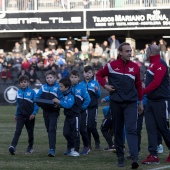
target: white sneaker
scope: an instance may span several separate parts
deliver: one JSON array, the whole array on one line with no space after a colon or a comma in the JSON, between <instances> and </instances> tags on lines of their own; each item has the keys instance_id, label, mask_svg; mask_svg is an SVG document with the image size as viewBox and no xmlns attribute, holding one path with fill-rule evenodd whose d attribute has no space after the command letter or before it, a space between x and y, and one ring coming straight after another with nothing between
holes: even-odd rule
<instances>
[{"instance_id":1,"label":"white sneaker","mask_svg":"<svg viewBox=\"0 0 170 170\"><path fill-rule=\"evenodd\" d=\"M76 151L71 151L70 156L76 157L81 155Z\"/></svg>"},{"instance_id":2,"label":"white sneaker","mask_svg":"<svg viewBox=\"0 0 170 170\"><path fill-rule=\"evenodd\" d=\"M159 154L163 153L163 145L161 143L158 147L157 145L157 151Z\"/></svg>"}]
</instances>

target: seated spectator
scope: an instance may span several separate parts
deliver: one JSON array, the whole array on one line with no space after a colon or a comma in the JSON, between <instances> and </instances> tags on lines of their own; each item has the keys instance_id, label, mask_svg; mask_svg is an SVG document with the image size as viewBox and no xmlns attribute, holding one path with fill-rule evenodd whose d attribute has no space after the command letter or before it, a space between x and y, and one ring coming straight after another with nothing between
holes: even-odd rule
<instances>
[{"instance_id":1,"label":"seated spectator","mask_svg":"<svg viewBox=\"0 0 170 170\"><path fill-rule=\"evenodd\" d=\"M35 85L35 83L41 84L41 83L38 77L37 76L36 72L33 67L32 69L31 67L29 74L30 72L30 83L31 85Z\"/></svg>"},{"instance_id":2,"label":"seated spectator","mask_svg":"<svg viewBox=\"0 0 170 170\"><path fill-rule=\"evenodd\" d=\"M23 58L23 60L21 66L22 69L29 70L30 68L30 64L26 58Z\"/></svg>"},{"instance_id":3,"label":"seated spectator","mask_svg":"<svg viewBox=\"0 0 170 170\"><path fill-rule=\"evenodd\" d=\"M45 71L46 69L44 66L44 61L42 60L38 62L37 65L37 70L35 71Z\"/></svg>"},{"instance_id":4,"label":"seated spectator","mask_svg":"<svg viewBox=\"0 0 170 170\"><path fill-rule=\"evenodd\" d=\"M38 65L37 67L38 60L36 56L37 55L33 55L30 60L29 63L30 61L30 69L31 67L34 68L37 72L38 68L37 69Z\"/></svg>"},{"instance_id":5,"label":"seated spectator","mask_svg":"<svg viewBox=\"0 0 170 170\"><path fill-rule=\"evenodd\" d=\"M71 66L72 68L74 66L75 62L75 55L74 57L71 53L71 51L68 51L66 54L66 61L67 65Z\"/></svg>"},{"instance_id":6,"label":"seated spectator","mask_svg":"<svg viewBox=\"0 0 170 170\"><path fill-rule=\"evenodd\" d=\"M59 45L56 51L56 55L58 55L63 58L65 58L65 53L64 49L60 46Z\"/></svg>"},{"instance_id":7,"label":"seated spectator","mask_svg":"<svg viewBox=\"0 0 170 170\"><path fill-rule=\"evenodd\" d=\"M51 56L51 59L50 57L48 61L49 63L48 68L46 69L51 70L52 66L53 67L57 68L55 69L58 70L58 65L54 63L56 62L54 60Z\"/></svg>"},{"instance_id":8,"label":"seated spectator","mask_svg":"<svg viewBox=\"0 0 170 170\"><path fill-rule=\"evenodd\" d=\"M19 53L15 53L14 60L13 59L14 63L12 67L12 68L16 69L15 68L19 71L21 70L21 66L23 59L21 58L21 54Z\"/></svg>"},{"instance_id":9,"label":"seated spectator","mask_svg":"<svg viewBox=\"0 0 170 170\"><path fill-rule=\"evenodd\" d=\"M12 58L12 53L7 53L6 57L7 67L11 72L12 67L14 63L13 56Z\"/></svg>"},{"instance_id":10,"label":"seated spectator","mask_svg":"<svg viewBox=\"0 0 170 170\"><path fill-rule=\"evenodd\" d=\"M0 72L2 72L3 67L7 65L6 59L5 58L4 53L0 53Z\"/></svg>"},{"instance_id":11,"label":"seated spectator","mask_svg":"<svg viewBox=\"0 0 170 170\"><path fill-rule=\"evenodd\" d=\"M5 82L7 79L12 79L11 73L10 72L8 68L6 67L8 66L4 66L1 73L1 80L2 78Z\"/></svg>"},{"instance_id":12,"label":"seated spectator","mask_svg":"<svg viewBox=\"0 0 170 170\"><path fill-rule=\"evenodd\" d=\"M65 59L61 57L58 55L54 55L54 60L56 64L60 67L62 65L66 64L66 63Z\"/></svg>"},{"instance_id":13,"label":"seated spectator","mask_svg":"<svg viewBox=\"0 0 170 170\"><path fill-rule=\"evenodd\" d=\"M81 61L80 58L81 51L79 51L79 50L76 46L74 49L75 62L80 62Z\"/></svg>"},{"instance_id":14,"label":"seated spectator","mask_svg":"<svg viewBox=\"0 0 170 170\"><path fill-rule=\"evenodd\" d=\"M81 50L83 51L81 52L79 57L81 61L80 62L84 64L82 65L84 65L88 64L89 60L89 58L88 54L85 50Z\"/></svg>"},{"instance_id":15,"label":"seated spectator","mask_svg":"<svg viewBox=\"0 0 170 170\"><path fill-rule=\"evenodd\" d=\"M62 65L59 71L58 76L59 80L63 78L69 77L69 73L67 69L66 65Z\"/></svg>"},{"instance_id":16,"label":"seated spectator","mask_svg":"<svg viewBox=\"0 0 170 170\"><path fill-rule=\"evenodd\" d=\"M24 69L20 69L22 70L17 74L17 78L18 78L22 75L27 75L29 78L30 80L30 73Z\"/></svg>"}]
</instances>

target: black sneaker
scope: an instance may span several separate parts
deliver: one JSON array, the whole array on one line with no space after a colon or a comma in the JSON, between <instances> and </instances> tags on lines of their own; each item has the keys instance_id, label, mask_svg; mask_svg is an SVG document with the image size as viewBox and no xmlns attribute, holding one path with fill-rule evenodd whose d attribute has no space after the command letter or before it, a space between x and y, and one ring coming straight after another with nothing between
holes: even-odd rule
<instances>
[{"instance_id":1,"label":"black sneaker","mask_svg":"<svg viewBox=\"0 0 170 170\"><path fill-rule=\"evenodd\" d=\"M26 154L32 154L34 150L33 149L32 147L28 147L25 153Z\"/></svg>"},{"instance_id":2,"label":"black sneaker","mask_svg":"<svg viewBox=\"0 0 170 170\"><path fill-rule=\"evenodd\" d=\"M125 165L124 161L125 161L124 157L118 157L118 161L117 166L120 167L124 167Z\"/></svg>"},{"instance_id":3,"label":"black sneaker","mask_svg":"<svg viewBox=\"0 0 170 170\"><path fill-rule=\"evenodd\" d=\"M131 169L137 169L139 166L138 162L135 162L135 161L131 163Z\"/></svg>"},{"instance_id":4,"label":"black sneaker","mask_svg":"<svg viewBox=\"0 0 170 170\"><path fill-rule=\"evenodd\" d=\"M117 166L120 167L124 167L125 166L124 161L124 159L120 159L122 160L118 160Z\"/></svg>"},{"instance_id":5,"label":"black sneaker","mask_svg":"<svg viewBox=\"0 0 170 170\"><path fill-rule=\"evenodd\" d=\"M115 146L113 144L113 146L102 149L105 151L114 151L115 150Z\"/></svg>"},{"instance_id":6,"label":"black sneaker","mask_svg":"<svg viewBox=\"0 0 170 170\"><path fill-rule=\"evenodd\" d=\"M9 151L11 155L15 155L15 148L12 146L10 146L9 149Z\"/></svg>"}]
</instances>

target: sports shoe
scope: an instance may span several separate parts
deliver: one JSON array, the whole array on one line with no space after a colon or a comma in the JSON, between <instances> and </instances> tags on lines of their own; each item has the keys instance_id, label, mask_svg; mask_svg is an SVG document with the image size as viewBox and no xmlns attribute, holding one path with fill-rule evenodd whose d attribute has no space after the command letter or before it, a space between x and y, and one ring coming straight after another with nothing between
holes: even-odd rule
<instances>
[{"instance_id":1,"label":"sports shoe","mask_svg":"<svg viewBox=\"0 0 170 170\"><path fill-rule=\"evenodd\" d=\"M9 149L9 151L11 155L15 155L15 148L12 146L10 146Z\"/></svg>"},{"instance_id":2,"label":"sports shoe","mask_svg":"<svg viewBox=\"0 0 170 170\"><path fill-rule=\"evenodd\" d=\"M167 163L170 163L170 154L169 154L166 160Z\"/></svg>"},{"instance_id":3,"label":"sports shoe","mask_svg":"<svg viewBox=\"0 0 170 170\"><path fill-rule=\"evenodd\" d=\"M158 157L156 156L149 155L146 159L141 162L143 164L159 164L160 162Z\"/></svg>"},{"instance_id":4,"label":"sports shoe","mask_svg":"<svg viewBox=\"0 0 170 170\"><path fill-rule=\"evenodd\" d=\"M34 152L32 151L34 151L32 147L28 147L25 153L26 154L30 154Z\"/></svg>"},{"instance_id":5,"label":"sports shoe","mask_svg":"<svg viewBox=\"0 0 170 170\"><path fill-rule=\"evenodd\" d=\"M88 147L83 147L83 149L81 153L82 155L86 155L90 152L90 148Z\"/></svg>"},{"instance_id":6,"label":"sports shoe","mask_svg":"<svg viewBox=\"0 0 170 170\"><path fill-rule=\"evenodd\" d=\"M113 146L102 149L105 151L112 151L116 150L115 146L113 144Z\"/></svg>"},{"instance_id":7,"label":"sports shoe","mask_svg":"<svg viewBox=\"0 0 170 170\"><path fill-rule=\"evenodd\" d=\"M163 153L163 145L161 144L157 146L157 151L159 154Z\"/></svg>"},{"instance_id":8,"label":"sports shoe","mask_svg":"<svg viewBox=\"0 0 170 170\"><path fill-rule=\"evenodd\" d=\"M64 154L65 155L70 155L71 149L67 149Z\"/></svg>"},{"instance_id":9,"label":"sports shoe","mask_svg":"<svg viewBox=\"0 0 170 170\"><path fill-rule=\"evenodd\" d=\"M76 157L81 155L76 151L71 151L70 156Z\"/></svg>"},{"instance_id":10,"label":"sports shoe","mask_svg":"<svg viewBox=\"0 0 170 170\"><path fill-rule=\"evenodd\" d=\"M118 161L117 166L120 167L124 167L125 166L124 162L124 158L118 158Z\"/></svg>"},{"instance_id":11,"label":"sports shoe","mask_svg":"<svg viewBox=\"0 0 170 170\"><path fill-rule=\"evenodd\" d=\"M55 150L54 149L50 149L48 155L50 157L55 157Z\"/></svg>"},{"instance_id":12,"label":"sports shoe","mask_svg":"<svg viewBox=\"0 0 170 170\"><path fill-rule=\"evenodd\" d=\"M131 163L131 169L137 169L139 166L138 162L135 161Z\"/></svg>"}]
</instances>

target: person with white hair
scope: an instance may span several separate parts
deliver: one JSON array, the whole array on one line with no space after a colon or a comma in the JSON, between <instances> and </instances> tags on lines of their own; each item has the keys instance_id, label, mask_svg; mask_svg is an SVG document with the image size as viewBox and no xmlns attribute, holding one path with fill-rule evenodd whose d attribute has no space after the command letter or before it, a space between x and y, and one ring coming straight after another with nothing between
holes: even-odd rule
<instances>
[{"instance_id":1,"label":"person with white hair","mask_svg":"<svg viewBox=\"0 0 170 170\"><path fill-rule=\"evenodd\" d=\"M142 164L159 164L160 162L158 157L157 148L157 130L160 130L159 131L163 137L165 143L169 150L170 152L170 139L169 118L169 108L168 104L170 96L170 89L168 68L166 62L162 59L161 58L160 54L160 50L158 46L154 44L150 44L152 45L149 45L146 51L147 59L151 60L150 61L150 64L146 73L146 86L143 91L143 95L146 95L148 102L145 109L145 120L148 137L148 150L150 154L149 155L146 159L142 161ZM170 153L166 160L166 162L170 163Z\"/></svg>"}]
</instances>

